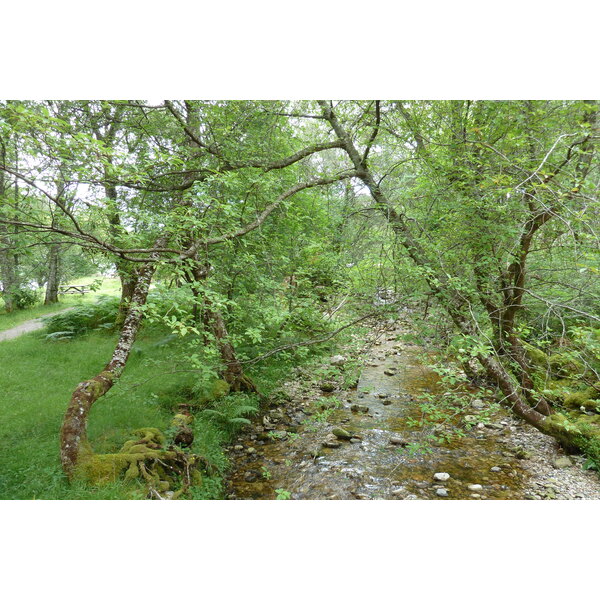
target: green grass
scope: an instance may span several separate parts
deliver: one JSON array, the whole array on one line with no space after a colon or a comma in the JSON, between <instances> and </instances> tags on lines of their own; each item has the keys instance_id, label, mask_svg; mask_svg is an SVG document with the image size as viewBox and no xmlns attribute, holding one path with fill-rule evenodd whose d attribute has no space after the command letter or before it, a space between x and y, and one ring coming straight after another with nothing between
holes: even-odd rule
<instances>
[{"instance_id":1,"label":"green grass","mask_svg":"<svg viewBox=\"0 0 600 600\"><path fill-rule=\"evenodd\" d=\"M98 373L111 355L115 342L115 336L96 332L68 342L45 342L38 331L0 344L0 499L86 499L123 498L126 491L120 484L99 489L68 485L61 471L59 459L59 431L62 418L72 391L79 382ZM165 336L164 332L149 329L141 334L123 377L117 385L93 407L90 418L89 437L96 452L116 451L130 437L130 431L147 425L167 429L172 415L163 409L157 397L161 390L172 388L178 375L161 374L161 369L149 369L148 360L166 360L171 345L155 346L157 341Z\"/></svg>"},{"instance_id":2,"label":"green grass","mask_svg":"<svg viewBox=\"0 0 600 600\"><path fill-rule=\"evenodd\" d=\"M104 295L118 295L120 292L120 280L117 278L113 279L103 278L102 285L99 290L82 295L77 294L67 295L59 295L59 302L46 306L42 304L38 304L30 308L22 310L17 310L7 314L4 310L4 304L0 299L0 331L4 331L31 319L34 319L73 306L78 306L95 302L98 297ZM90 285L96 279L100 279L100 276L92 276L74 280L68 283L75 285ZM39 302L43 302L42 296Z\"/></svg>"}]
</instances>

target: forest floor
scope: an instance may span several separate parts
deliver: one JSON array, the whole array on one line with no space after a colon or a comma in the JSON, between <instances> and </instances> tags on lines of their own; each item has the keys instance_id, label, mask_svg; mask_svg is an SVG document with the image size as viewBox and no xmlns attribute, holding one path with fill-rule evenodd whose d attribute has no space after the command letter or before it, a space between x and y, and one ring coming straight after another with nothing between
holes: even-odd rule
<instances>
[{"instance_id":1,"label":"forest floor","mask_svg":"<svg viewBox=\"0 0 600 600\"><path fill-rule=\"evenodd\" d=\"M422 349L404 341L409 325L405 322L381 329L375 328L356 355L364 365L355 389L343 389L342 377L333 375L317 381L300 368L294 381L288 381L264 414L228 449L233 468L228 484L228 499L600 499L600 480L596 472L583 470L583 457L566 455L556 442L488 400L484 403L480 388L464 387L458 394L441 385L439 376L427 366L427 356ZM345 367L335 366L340 376Z\"/></svg>"}]
</instances>

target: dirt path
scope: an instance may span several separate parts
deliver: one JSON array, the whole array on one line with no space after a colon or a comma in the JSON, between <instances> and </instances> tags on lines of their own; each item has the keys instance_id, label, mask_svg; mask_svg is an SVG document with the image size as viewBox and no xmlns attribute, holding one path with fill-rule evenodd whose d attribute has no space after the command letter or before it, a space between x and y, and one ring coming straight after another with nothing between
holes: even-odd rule
<instances>
[{"instance_id":1,"label":"dirt path","mask_svg":"<svg viewBox=\"0 0 600 600\"><path fill-rule=\"evenodd\" d=\"M276 497L304 499L541 499L600 498L600 486L597 474L581 469L582 457L567 457L554 441L501 409L492 411L479 400L467 396L467 409L462 408L454 418L441 427L423 424L423 395L428 394L438 403L444 400L444 392L438 384L439 377L422 363L422 351L417 347L400 341L406 329L398 328L384 333L364 355L364 365L357 389L323 392L323 382L316 383L302 376L286 385L288 397L275 404L230 451L235 468L229 481L228 497L234 499L272 499ZM452 431L461 433L449 443L431 440ZM325 419L321 412L333 402Z\"/></svg>"},{"instance_id":2,"label":"dirt path","mask_svg":"<svg viewBox=\"0 0 600 600\"><path fill-rule=\"evenodd\" d=\"M70 307L65 309L44 315L38 318L26 321L10 329L0 332L0 342L16 338L24 334L38 330L44 327L43 319L71 310L74 307Z\"/></svg>"}]
</instances>

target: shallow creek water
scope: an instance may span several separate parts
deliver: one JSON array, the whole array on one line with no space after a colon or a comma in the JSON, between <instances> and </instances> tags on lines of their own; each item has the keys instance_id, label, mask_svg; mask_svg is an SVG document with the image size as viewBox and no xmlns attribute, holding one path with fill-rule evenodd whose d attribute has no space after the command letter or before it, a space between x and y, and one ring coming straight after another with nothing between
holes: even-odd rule
<instances>
[{"instance_id":1,"label":"shallow creek water","mask_svg":"<svg viewBox=\"0 0 600 600\"><path fill-rule=\"evenodd\" d=\"M509 426L506 413L499 412L490 423L474 428L450 444L432 445L428 436L432 431L407 426L407 419L420 419L422 412L416 397L422 393L441 394L438 376L418 361L419 348L396 342L396 331L387 333L383 341L368 356L356 389L335 394L344 402L323 424L305 417L310 405L299 398L286 408L288 414L269 427L271 434L260 426L240 440L231 453L234 468L228 484L228 497L234 499L274 499L278 490L286 490L292 499L502 499L519 498L526 473L515 456L508 452L504 432ZM332 428L338 426L356 435L352 441L341 441L337 448L322 447ZM445 481L435 481L434 473L448 473L451 477ZM420 445L429 452L413 452ZM473 484L482 485L481 489L468 489ZM478 411L474 409L469 412L476 417ZM275 414L284 415L280 408Z\"/></svg>"}]
</instances>

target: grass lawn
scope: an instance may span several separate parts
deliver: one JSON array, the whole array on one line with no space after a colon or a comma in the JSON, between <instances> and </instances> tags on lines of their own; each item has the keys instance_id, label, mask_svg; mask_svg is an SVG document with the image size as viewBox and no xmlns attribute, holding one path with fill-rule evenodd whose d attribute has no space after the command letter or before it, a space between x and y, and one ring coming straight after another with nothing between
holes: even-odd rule
<instances>
[{"instance_id":1,"label":"grass lawn","mask_svg":"<svg viewBox=\"0 0 600 600\"><path fill-rule=\"evenodd\" d=\"M106 295L120 295L120 280L117 278L103 278L102 284L99 290L83 295L76 294L60 295L58 303L46 306L41 304L22 310L18 310L8 314L4 311L4 303L0 298L0 332L16 326L26 321L40 317L50 313L56 312L71 306L78 306L84 304L93 303L99 296ZM75 285L90 285L96 279L100 279L100 276L91 276L70 281L69 283Z\"/></svg>"},{"instance_id":2,"label":"grass lawn","mask_svg":"<svg viewBox=\"0 0 600 600\"><path fill-rule=\"evenodd\" d=\"M78 383L98 373L111 355L116 336L97 331L70 341L58 342L45 341L39 331L0 343L0 477L0 499L96 499L123 498L125 491L119 484L97 489L68 485L62 473L59 458L59 431L62 418L72 391ZM96 452L114 452L131 436L130 431L145 426L167 428L173 414L163 408L164 397L177 383L175 375L160 374L170 368L164 364L157 369L156 361L166 360L171 344L156 344L167 334L150 329L141 333L122 379L113 389L94 406L90 418L89 437Z\"/></svg>"}]
</instances>

